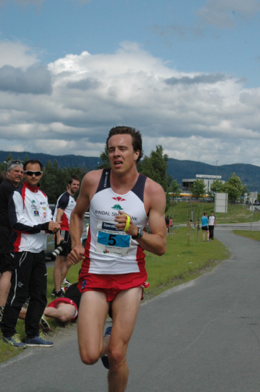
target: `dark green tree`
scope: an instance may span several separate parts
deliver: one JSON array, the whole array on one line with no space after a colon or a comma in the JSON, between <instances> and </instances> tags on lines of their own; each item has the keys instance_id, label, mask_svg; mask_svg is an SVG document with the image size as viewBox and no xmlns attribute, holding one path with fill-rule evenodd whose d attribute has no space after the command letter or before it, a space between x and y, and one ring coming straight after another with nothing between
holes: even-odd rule
<instances>
[{"instance_id":1,"label":"dark green tree","mask_svg":"<svg viewBox=\"0 0 260 392\"><path fill-rule=\"evenodd\" d=\"M222 188L222 192L228 193L228 196L229 202L234 203L244 194L244 189L245 189L240 178L233 173L230 179L223 184Z\"/></svg>"},{"instance_id":2,"label":"dark green tree","mask_svg":"<svg viewBox=\"0 0 260 392\"><path fill-rule=\"evenodd\" d=\"M206 191L206 186L203 179L199 180L195 180L191 186L190 189L193 197L197 197L198 198L204 195L205 195Z\"/></svg>"},{"instance_id":3,"label":"dark green tree","mask_svg":"<svg viewBox=\"0 0 260 392\"><path fill-rule=\"evenodd\" d=\"M209 193L212 198L214 199L215 197L215 193L222 192L223 184L220 180L216 179L216 180L212 182Z\"/></svg>"},{"instance_id":4,"label":"dark green tree","mask_svg":"<svg viewBox=\"0 0 260 392\"><path fill-rule=\"evenodd\" d=\"M105 168L109 168L110 166L109 160L107 147L105 145L105 149L104 152L101 152L100 156L102 163L98 165L98 169Z\"/></svg>"},{"instance_id":5,"label":"dark green tree","mask_svg":"<svg viewBox=\"0 0 260 392\"><path fill-rule=\"evenodd\" d=\"M174 199L178 197L179 197L179 196L181 192L180 186L177 181L176 179L175 179L171 181L170 185L169 190L172 194L172 199Z\"/></svg>"},{"instance_id":6,"label":"dark green tree","mask_svg":"<svg viewBox=\"0 0 260 392\"><path fill-rule=\"evenodd\" d=\"M145 156L140 165L139 169L141 173L149 177L161 185L166 192L169 191L169 178L167 174L167 167L168 155L163 153L163 149L161 145L157 145L155 151L151 151L150 157Z\"/></svg>"}]
</instances>

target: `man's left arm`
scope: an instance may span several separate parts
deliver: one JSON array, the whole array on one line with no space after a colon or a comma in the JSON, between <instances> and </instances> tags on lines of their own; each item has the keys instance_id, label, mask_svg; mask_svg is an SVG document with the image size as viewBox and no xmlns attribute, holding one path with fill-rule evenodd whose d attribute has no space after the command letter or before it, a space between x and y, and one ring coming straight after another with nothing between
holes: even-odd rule
<instances>
[{"instance_id":1,"label":"man's left arm","mask_svg":"<svg viewBox=\"0 0 260 392\"><path fill-rule=\"evenodd\" d=\"M144 250L146 250L160 256L164 254L166 250L166 233L165 216L164 216L166 205L166 200L165 193L161 186L153 181L147 178L148 185L145 198L145 203L148 207L149 219L149 225L152 233L143 232L142 238L136 240ZM138 227L130 219L129 229L125 232L133 237L135 237L138 233ZM123 212L118 215L115 219L118 225L117 228L122 230L122 228L126 223L126 217Z\"/></svg>"}]
</instances>

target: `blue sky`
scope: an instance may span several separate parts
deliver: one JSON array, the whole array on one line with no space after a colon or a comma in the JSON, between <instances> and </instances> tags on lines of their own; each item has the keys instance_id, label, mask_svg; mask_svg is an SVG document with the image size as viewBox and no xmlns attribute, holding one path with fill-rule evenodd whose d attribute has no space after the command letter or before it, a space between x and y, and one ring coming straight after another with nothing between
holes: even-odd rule
<instances>
[{"instance_id":1,"label":"blue sky","mask_svg":"<svg viewBox=\"0 0 260 392\"><path fill-rule=\"evenodd\" d=\"M25 150L62 155L70 153L89 156L99 156L110 128L116 125L128 125L138 128L143 135L145 152L147 156L159 143L170 158L200 161L219 165L239 162L260 165L259 128L260 114L260 0L185 0L181 2L172 0L120 0L16 0L10 1L0 0L0 150Z\"/></svg>"}]
</instances>

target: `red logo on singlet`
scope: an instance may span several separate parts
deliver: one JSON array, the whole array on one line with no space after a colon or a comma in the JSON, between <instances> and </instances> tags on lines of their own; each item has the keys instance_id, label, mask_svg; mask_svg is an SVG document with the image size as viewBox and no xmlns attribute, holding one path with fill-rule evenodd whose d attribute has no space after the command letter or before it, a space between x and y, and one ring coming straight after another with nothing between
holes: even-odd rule
<instances>
[{"instance_id":1,"label":"red logo on singlet","mask_svg":"<svg viewBox=\"0 0 260 392\"><path fill-rule=\"evenodd\" d=\"M117 201L121 201L121 202L126 200L126 199L119 197L115 197L111 198Z\"/></svg>"}]
</instances>

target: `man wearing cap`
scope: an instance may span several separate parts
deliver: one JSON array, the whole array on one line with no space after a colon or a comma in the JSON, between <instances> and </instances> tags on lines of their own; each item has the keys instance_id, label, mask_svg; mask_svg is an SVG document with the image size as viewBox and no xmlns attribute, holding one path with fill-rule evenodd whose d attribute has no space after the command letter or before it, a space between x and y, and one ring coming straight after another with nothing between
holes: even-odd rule
<instances>
[{"instance_id":1,"label":"man wearing cap","mask_svg":"<svg viewBox=\"0 0 260 392\"><path fill-rule=\"evenodd\" d=\"M13 268L13 255L10 251L9 244L9 239L11 231L11 227L9 222L8 213L8 201L10 196L17 187L23 178L24 177L23 162L19 160L9 160L7 166L7 178L1 183L0 188L0 321L1 321L4 308L10 288L11 275Z\"/></svg>"}]
</instances>

